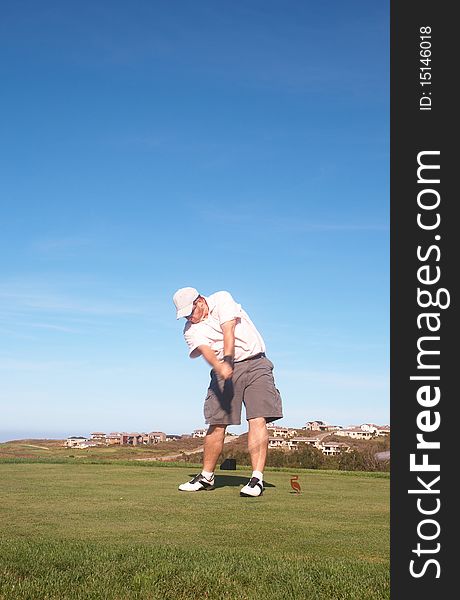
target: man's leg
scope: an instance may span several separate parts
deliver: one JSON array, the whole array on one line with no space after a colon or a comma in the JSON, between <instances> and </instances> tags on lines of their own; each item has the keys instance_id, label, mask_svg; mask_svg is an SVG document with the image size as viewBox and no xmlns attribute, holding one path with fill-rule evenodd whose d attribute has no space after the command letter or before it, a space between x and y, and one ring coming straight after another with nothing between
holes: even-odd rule
<instances>
[{"instance_id":1,"label":"man's leg","mask_svg":"<svg viewBox=\"0 0 460 600\"><path fill-rule=\"evenodd\" d=\"M214 470L218 459L223 447L226 429L227 425L210 425L204 441L204 451L203 468L200 474L196 475L193 479L179 486L179 491L193 492L210 489L214 489Z\"/></svg>"},{"instance_id":2,"label":"man's leg","mask_svg":"<svg viewBox=\"0 0 460 600\"><path fill-rule=\"evenodd\" d=\"M207 432L204 443L203 472L213 473L218 459L222 451L224 443L226 429L227 425L210 425Z\"/></svg>"},{"instance_id":3,"label":"man's leg","mask_svg":"<svg viewBox=\"0 0 460 600\"><path fill-rule=\"evenodd\" d=\"M267 456L269 435L266 425L266 421L264 417L258 417L249 420L248 446L248 450L250 454L253 471L263 472Z\"/></svg>"},{"instance_id":4,"label":"man's leg","mask_svg":"<svg viewBox=\"0 0 460 600\"><path fill-rule=\"evenodd\" d=\"M266 425L266 421L264 417L258 417L247 420L249 424L248 449L250 454L253 471L250 481L244 486L240 492L240 496L251 497L256 497L262 495L263 491L263 471L267 457L268 445L268 431Z\"/></svg>"}]
</instances>

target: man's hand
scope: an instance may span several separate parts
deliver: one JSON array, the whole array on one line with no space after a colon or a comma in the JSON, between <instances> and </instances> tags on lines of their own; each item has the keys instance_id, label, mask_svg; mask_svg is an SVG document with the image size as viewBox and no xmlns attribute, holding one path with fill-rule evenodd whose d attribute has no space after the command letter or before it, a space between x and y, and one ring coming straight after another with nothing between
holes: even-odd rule
<instances>
[{"instance_id":1,"label":"man's hand","mask_svg":"<svg viewBox=\"0 0 460 600\"><path fill-rule=\"evenodd\" d=\"M214 369L220 377L221 377L225 380L231 379L233 375L233 369L231 365L226 362L220 362Z\"/></svg>"},{"instance_id":2,"label":"man's hand","mask_svg":"<svg viewBox=\"0 0 460 600\"><path fill-rule=\"evenodd\" d=\"M198 351L205 359L211 366L217 374L225 380L232 378L233 372L233 366L227 362L219 360L216 355L215 351L206 345L202 345L197 348Z\"/></svg>"}]
</instances>

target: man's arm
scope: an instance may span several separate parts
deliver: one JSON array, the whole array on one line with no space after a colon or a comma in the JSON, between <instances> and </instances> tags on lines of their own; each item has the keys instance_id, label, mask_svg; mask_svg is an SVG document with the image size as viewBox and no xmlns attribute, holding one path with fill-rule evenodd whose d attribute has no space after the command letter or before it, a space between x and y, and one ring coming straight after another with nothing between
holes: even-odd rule
<instances>
[{"instance_id":1,"label":"man's arm","mask_svg":"<svg viewBox=\"0 0 460 600\"><path fill-rule=\"evenodd\" d=\"M215 352L208 345L200 345L197 349L214 370L224 379L231 379L233 372L233 363L235 338L234 331L236 323L236 320L232 320L221 324L224 340L223 351L224 349L224 356L231 357L231 363L224 361L220 361L217 357Z\"/></svg>"},{"instance_id":2,"label":"man's arm","mask_svg":"<svg viewBox=\"0 0 460 600\"><path fill-rule=\"evenodd\" d=\"M210 365L213 369L214 368L217 372L222 364L222 361L219 361L214 350L213 350L207 345L199 345L196 349Z\"/></svg>"},{"instance_id":3,"label":"man's arm","mask_svg":"<svg viewBox=\"0 0 460 600\"><path fill-rule=\"evenodd\" d=\"M221 324L222 331L223 331L224 340L223 348L224 356L230 356L233 362L234 355L235 341L235 334L236 318Z\"/></svg>"}]
</instances>

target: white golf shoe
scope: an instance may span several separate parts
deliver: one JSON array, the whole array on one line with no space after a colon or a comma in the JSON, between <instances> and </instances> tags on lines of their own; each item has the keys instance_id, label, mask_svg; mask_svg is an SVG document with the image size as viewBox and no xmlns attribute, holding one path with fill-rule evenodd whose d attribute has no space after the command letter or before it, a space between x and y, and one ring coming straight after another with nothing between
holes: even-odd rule
<instances>
[{"instance_id":1,"label":"white golf shoe","mask_svg":"<svg viewBox=\"0 0 460 600\"><path fill-rule=\"evenodd\" d=\"M210 490L214 489L214 475L210 480L206 479L201 473L194 477L189 481L183 484L179 485L179 491L193 492L205 490Z\"/></svg>"},{"instance_id":2,"label":"white golf shoe","mask_svg":"<svg viewBox=\"0 0 460 600\"><path fill-rule=\"evenodd\" d=\"M245 497L257 497L262 495L264 490L263 482L256 477L252 477L248 483L242 488L240 492L240 496Z\"/></svg>"}]
</instances>

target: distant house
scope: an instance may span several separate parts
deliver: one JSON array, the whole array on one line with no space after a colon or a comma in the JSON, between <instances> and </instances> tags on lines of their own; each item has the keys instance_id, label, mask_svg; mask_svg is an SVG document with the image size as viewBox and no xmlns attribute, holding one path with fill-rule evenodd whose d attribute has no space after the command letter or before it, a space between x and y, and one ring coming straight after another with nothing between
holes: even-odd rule
<instances>
[{"instance_id":1,"label":"distant house","mask_svg":"<svg viewBox=\"0 0 460 600\"><path fill-rule=\"evenodd\" d=\"M121 444L124 445L134 446L141 445L144 443L144 436L146 436L146 434L144 434L136 432L131 432L133 433L123 433L122 435L122 439Z\"/></svg>"},{"instance_id":2,"label":"distant house","mask_svg":"<svg viewBox=\"0 0 460 600\"><path fill-rule=\"evenodd\" d=\"M309 446L318 447L319 439L315 438L301 437L294 437L286 441L286 446L290 449L295 450L302 446L311 445Z\"/></svg>"},{"instance_id":3,"label":"distant house","mask_svg":"<svg viewBox=\"0 0 460 600\"><path fill-rule=\"evenodd\" d=\"M376 434L378 426L374 424L370 423L366 423L364 424L363 424L359 427L364 431L368 431L372 433L372 434Z\"/></svg>"},{"instance_id":4,"label":"distant house","mask_svg":"<svg viewBox=\"0 0 460 600\"><path fill-rule=\"evenodd\" d=\"M269 438L268 445L269 448L277 448L285 446L285 442L283 438L270 436Z\"/></svg>"},{"instance_id":5,"label":"distant house","mask_svg":"<svg viewBox=\"0 0 460 600\"><path fill-rule=\"evenodd\" d=\"M64 444L67 447L80 449L85 448L95 447L98 445L97 442L88 439L82 436L72 436L68 438Z\"/></svg>"},{"instance_id":6,"label":"distant house","mask_svg":"<svg viewBox=\"0 0 460 600\"><path fill-rule=\"evenodd\" d=\"M196 429L191 434L193 438L203 438L206 436L207 430L208 429Z\"/></svg>"},{"instance_id":7,"label":"distant house","mask_svg":"<svg viewBox=\"0 0 460 600\"><path fill-rule=\"evenodd\" d=\"M377 426L377 436L383 436L390 435L390 427L389 425L385 425L383 426Z\"/></svg>"},{"instance_id":8,"label":"distant house","mask_svg":"<svg viewBox=\"0 0 460 600\"><path fill-rule=\"evenodd\" d=\"M71 436L66 439L64 446L69 447L75 448L77 447L81 447L81 443L82 444L88 441L86 437L80 436Z\"/></svg>"},{"instance_id":9,"label":"distant house","mask_svg":"<svg viewBox=\"0 0 460 600\"><path fill-rule=\"evenodd\" d=\"M122 441L122 434L118 432L113 432L106 436L106 441L109 446L112 445L121 445Z\"/></svg>"},{"instance_id":10,"label":"distant house","mask_svg":"<svg viewBox=\"0 0 460 600\"><path fill-rule=\"evenodd\" d=\"M334 432L338 436L349 437L353 439L362 439L366 440L371 439L375 436L371 431L365 431L360 428L362 427L350 427Z\"/></svg>"},{"instance_id":11,"label":"distant house","mask_svg":"<svg viewBox=\"0 0 460 600\"><path fill-rule=\"evenodd\" d=\"M301 437L295 437L289 438L278 436L269 436L269 448L280 448L288 450L295 450L304 445L310 445L318 448L319 439L315 438Z\"/></svg>"},{"instance_id":12,"label":"distant house","mask_svg":"<svg viewBox=\"0 0 460 600\"><path fill-rule=\"evenodd\" d=\"M294 432L291 433L290 429L286 427L275 426L270 429L270 433L272 437L277 437L288 438L293 436Z\"/></svg>"},{"instance_id":13,"label":"distant house","mask_svg":"<svg viewBox=\"0 0 460 600\"><path fill-rule=\"evenodd\" d=\"M319 448L320 444L320 439L318 438L311 438L301 437L299 438L293 438L299 440L303 443Z\"/></svg>"},{"instance_id":14,"label":"distant house","mask_svg":"<svg viewBox=\"0 0 460 600\"><path fill-rule=\"evenodd\" d=\"M318 438L304 437L284 438L271 436L269 439L269 448L280 448L286 450L298 450L302 447L311 446L321 450L322 453L326 455L337 455L343 452L350 452L350 446L342 442L336 442L324 443Z\"/></svg>"},{"instance_id":15,"label":"distant house","mask_svg":"<svg viewBox=\"0 0 460 600\"><path fill-rule=\"evenodd\" d=\"M306 430L326 432L330 432L335 431L341 429L341 426L327 424L322 421L308 421L302 429Z\"/></svg>"},{"instance_id":16,"label":"distant house","mask_svg":"<svg viewBox=\"0 0 460 600\"><path fill-rule=\"evenodd\" d=\"M91 440L92 440L100 444L107 444L107 437L105 433L101 432L94 432L92 433L91 434Z\"/></svg>"},{"instance_id":17,"label":"distant house","mask_svg":"<svg viewBox=\"0 0 460 600\"><path fill-rule=\"evenodd\" d=\"M320 431L321 427L325 427L325 423L321 421L310 421L308 422L307 422L303 428L303 429L307 430L316 431Z\"/></svg>"},{"instance_id":18,"label":"distant house","mask_svg":"<svg viewBox=\"0 0 460 600\"><path fill-rule=\"evenodd\" d=\"M350 437L354 439L362 439L366 440L371 439L377 436L384 436L390 434L390 427L385 425L386 426L381 426L370 423L366 423L359 426L350 426L334 433L338 436L346 436Z\"/></svg>"},{"instance_id":19,"label":"distant house","mask_svg":"<svg viewBox=\"0 0 460 600\"><path fill-rule=\"evenodd\" d=\"M89 440L88 440L77 447L82 448L98 447L96 446L100 445L96 442Z\"/></svg>"},{"instance_id":20,"label":"distant house","mask_svg":"<svg viewBox=\"0 0 460 600\"><path fill-rule=\"evenodd\" d=\"M342 427L337 425L325 425L325 427L321 430L325 431L332 432L342 429Z\"/></svg>"},{"instance_id":21,"label":"distant house","mask_svg":"<svg viewBox=\"0 0 460 600\"><path fill-rule=\"evenodd\" d=\"M131 446L146 445L151 445L160 442L166 441L167 437L165 433L153 431L154 432L144 433L134 432L130 433L126 432L112 432L105 437L107 445L127 445Z\"/></svg>"},{"instance_id":22,"label":"distant house","mask_svg":"<svg viewBox=\"0 0 460 600\"><path fill-rule=\"evenodd\" d=\"M148 433L148 444L155 444L157 443L166 441L166 434L162 432L152 432Z\"/></svg>"},{"instance_id":23,"label":"distant house","mask_svg":"<svg viewBox=\"0 0 460 600\"><path fill-rule=\"evenodd\" d=\"M341 442L322 442L320 448L324 455L337 455L343 452L349 452L351 447L346 444Z\"/></svg>"}]
</instances>

